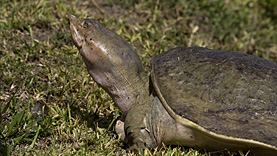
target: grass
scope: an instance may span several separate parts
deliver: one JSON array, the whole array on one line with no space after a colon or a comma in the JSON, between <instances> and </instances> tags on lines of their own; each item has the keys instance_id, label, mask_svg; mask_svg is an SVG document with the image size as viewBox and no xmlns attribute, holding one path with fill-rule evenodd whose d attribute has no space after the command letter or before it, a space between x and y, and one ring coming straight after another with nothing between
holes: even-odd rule
<instances>
[{"instance_id":1,"label":"grass","mask_svg":"<svg viewBox=\"0 0 277 156\"><path fill-rule=\"evenodd\" d=\"M83 62L76 48L73 46L69 30L69 23L64 16L68 12L81 17L95 18L119 34L133 45L141 57L146 69L149 70L151 57L177 46L202 46L210 48L237 51L257 55L276 62L277 58L277 35L276 0L236 0L232 1L226 0L203 0L197 1L193 0L143 1L145 0L129 1L109 0L97 1L99 8L90 0L77 1L61 0L54 1L50 0L39 0L35 1L27 0L1 0L0 5L0 101L0 106L2 115L0 129L0 155L127 155L126 146L119 139L114 130L115 121L123 114L114 106L111 99L102 89L98 87L88 75ZM175 147L165 146L152 151L146 150L142 151L144 155L215 155L202 150L183 147ZM219 151L216 155L221 155Z\"/></svg>"}]
</instances>

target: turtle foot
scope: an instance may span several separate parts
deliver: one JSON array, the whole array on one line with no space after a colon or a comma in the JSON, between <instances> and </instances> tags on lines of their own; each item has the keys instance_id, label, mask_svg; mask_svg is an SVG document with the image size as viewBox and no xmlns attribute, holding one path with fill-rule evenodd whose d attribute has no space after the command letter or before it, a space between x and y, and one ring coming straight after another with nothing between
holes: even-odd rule
<instances>
[{"instance_id":1,"label":"turtle foot","mask_svg":"<svg viewBox=\"0 0 277 156\"><path fill-rule=\"evenodd\" d=\"M150 131L148 129L144 128L137 128L127 127L126 130L126 132L128 140L128 147L129 145L128 151L138 152L142 149L151 148L156 147L156 145L155 141L153 141L150 135Z\"/></svg>"}]
</instances>

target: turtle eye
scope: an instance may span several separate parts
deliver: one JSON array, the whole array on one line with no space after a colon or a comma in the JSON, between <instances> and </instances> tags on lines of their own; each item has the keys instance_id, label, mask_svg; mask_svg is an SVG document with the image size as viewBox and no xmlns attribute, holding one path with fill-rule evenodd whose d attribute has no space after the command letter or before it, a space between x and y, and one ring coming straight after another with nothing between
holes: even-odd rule
<instances>
[{"instance_id":1,"label":"turtle eye","mask_svg":"<svg viewBox=\"0 0 277 156\"><path fill-rule=\"evenodd\" d=\"M83 24L83 28L87 28L89 25L89 24L86 20Z\"/></svg>"}]
</instances>

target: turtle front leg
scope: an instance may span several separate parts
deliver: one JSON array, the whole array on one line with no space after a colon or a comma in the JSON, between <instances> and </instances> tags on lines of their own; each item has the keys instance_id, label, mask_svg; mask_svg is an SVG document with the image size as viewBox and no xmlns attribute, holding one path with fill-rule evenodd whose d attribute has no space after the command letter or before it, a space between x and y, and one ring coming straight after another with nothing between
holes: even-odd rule
<instances>
[{"instance_id":1,"label":"turtle front leg","mask_svg":"<svg viewBox=\"0 0 277 156\"><path fill-rule=\"evenodd\" d=\"M143 124L140 124L136 125L129 125L125 130L127 137L127 143L129 147L128 150L131 151L137 151L141 150L139 149L152 148L157 146L155 142L152 138L150 133L151 133L149 129L147 129Z\"/></svg>"},{"instance_id":2,"label":"turtle front leg","mask_svg":"<svg viewBox=\"0 0 277 156\"><path fill-rule=\"evenodd\" d=\"M127 139L127 143L129 147L128 151L133 151L137 152L141 149L149 148L153 148L157 146L157 144L155 140L154 134L152 130L150 125L152 124L150 122L151 118L151 109L152 107L147 104L135 104L137 105L133 105L131 109L128 113L125 122L125 127L124 125L125 132Z\"/></svg>"}]
</instances>

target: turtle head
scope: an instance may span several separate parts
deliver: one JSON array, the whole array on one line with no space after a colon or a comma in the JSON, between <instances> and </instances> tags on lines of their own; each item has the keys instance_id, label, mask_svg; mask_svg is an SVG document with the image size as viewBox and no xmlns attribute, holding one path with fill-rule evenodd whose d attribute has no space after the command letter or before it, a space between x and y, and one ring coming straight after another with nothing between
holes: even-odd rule
<instances>
[{"instance_id":1,"label":"turtle head","mask_svg":"<svg viewBox=\"0 0 277 156\"><path fill-rule=\"evenodd\" d=\"M118 35L114 32L108 29L101 24L97 21L93 19L81 19L69 14L66 15L70 22L70 28L72 35L73 41L75 45L78 49L85 63L89 73L99 86L100 85L111 96L117 106L126 114L140 91L142 86L144 86L145 82L146 75L138 55L131 45Z\"/></svg>"},{"instance_id":2,"label":"turtle head","mask_svg":"<svg viewBox=\"0 0 277 156\"><path fill-rule=\"evenodd\" d=\"M120 51L120 47L122 43L117 40L115 33L106 28L101 24L97 21L93 19L81 19L69 14L66 15L70 22L70 28L74 44L78 49L86 64L96 69L101 70L101 68L108 68L103 70L111 69L111 66L114 66L118 64L122 61L118 55L118 51Z\"/></svg>"}]
</instances>

